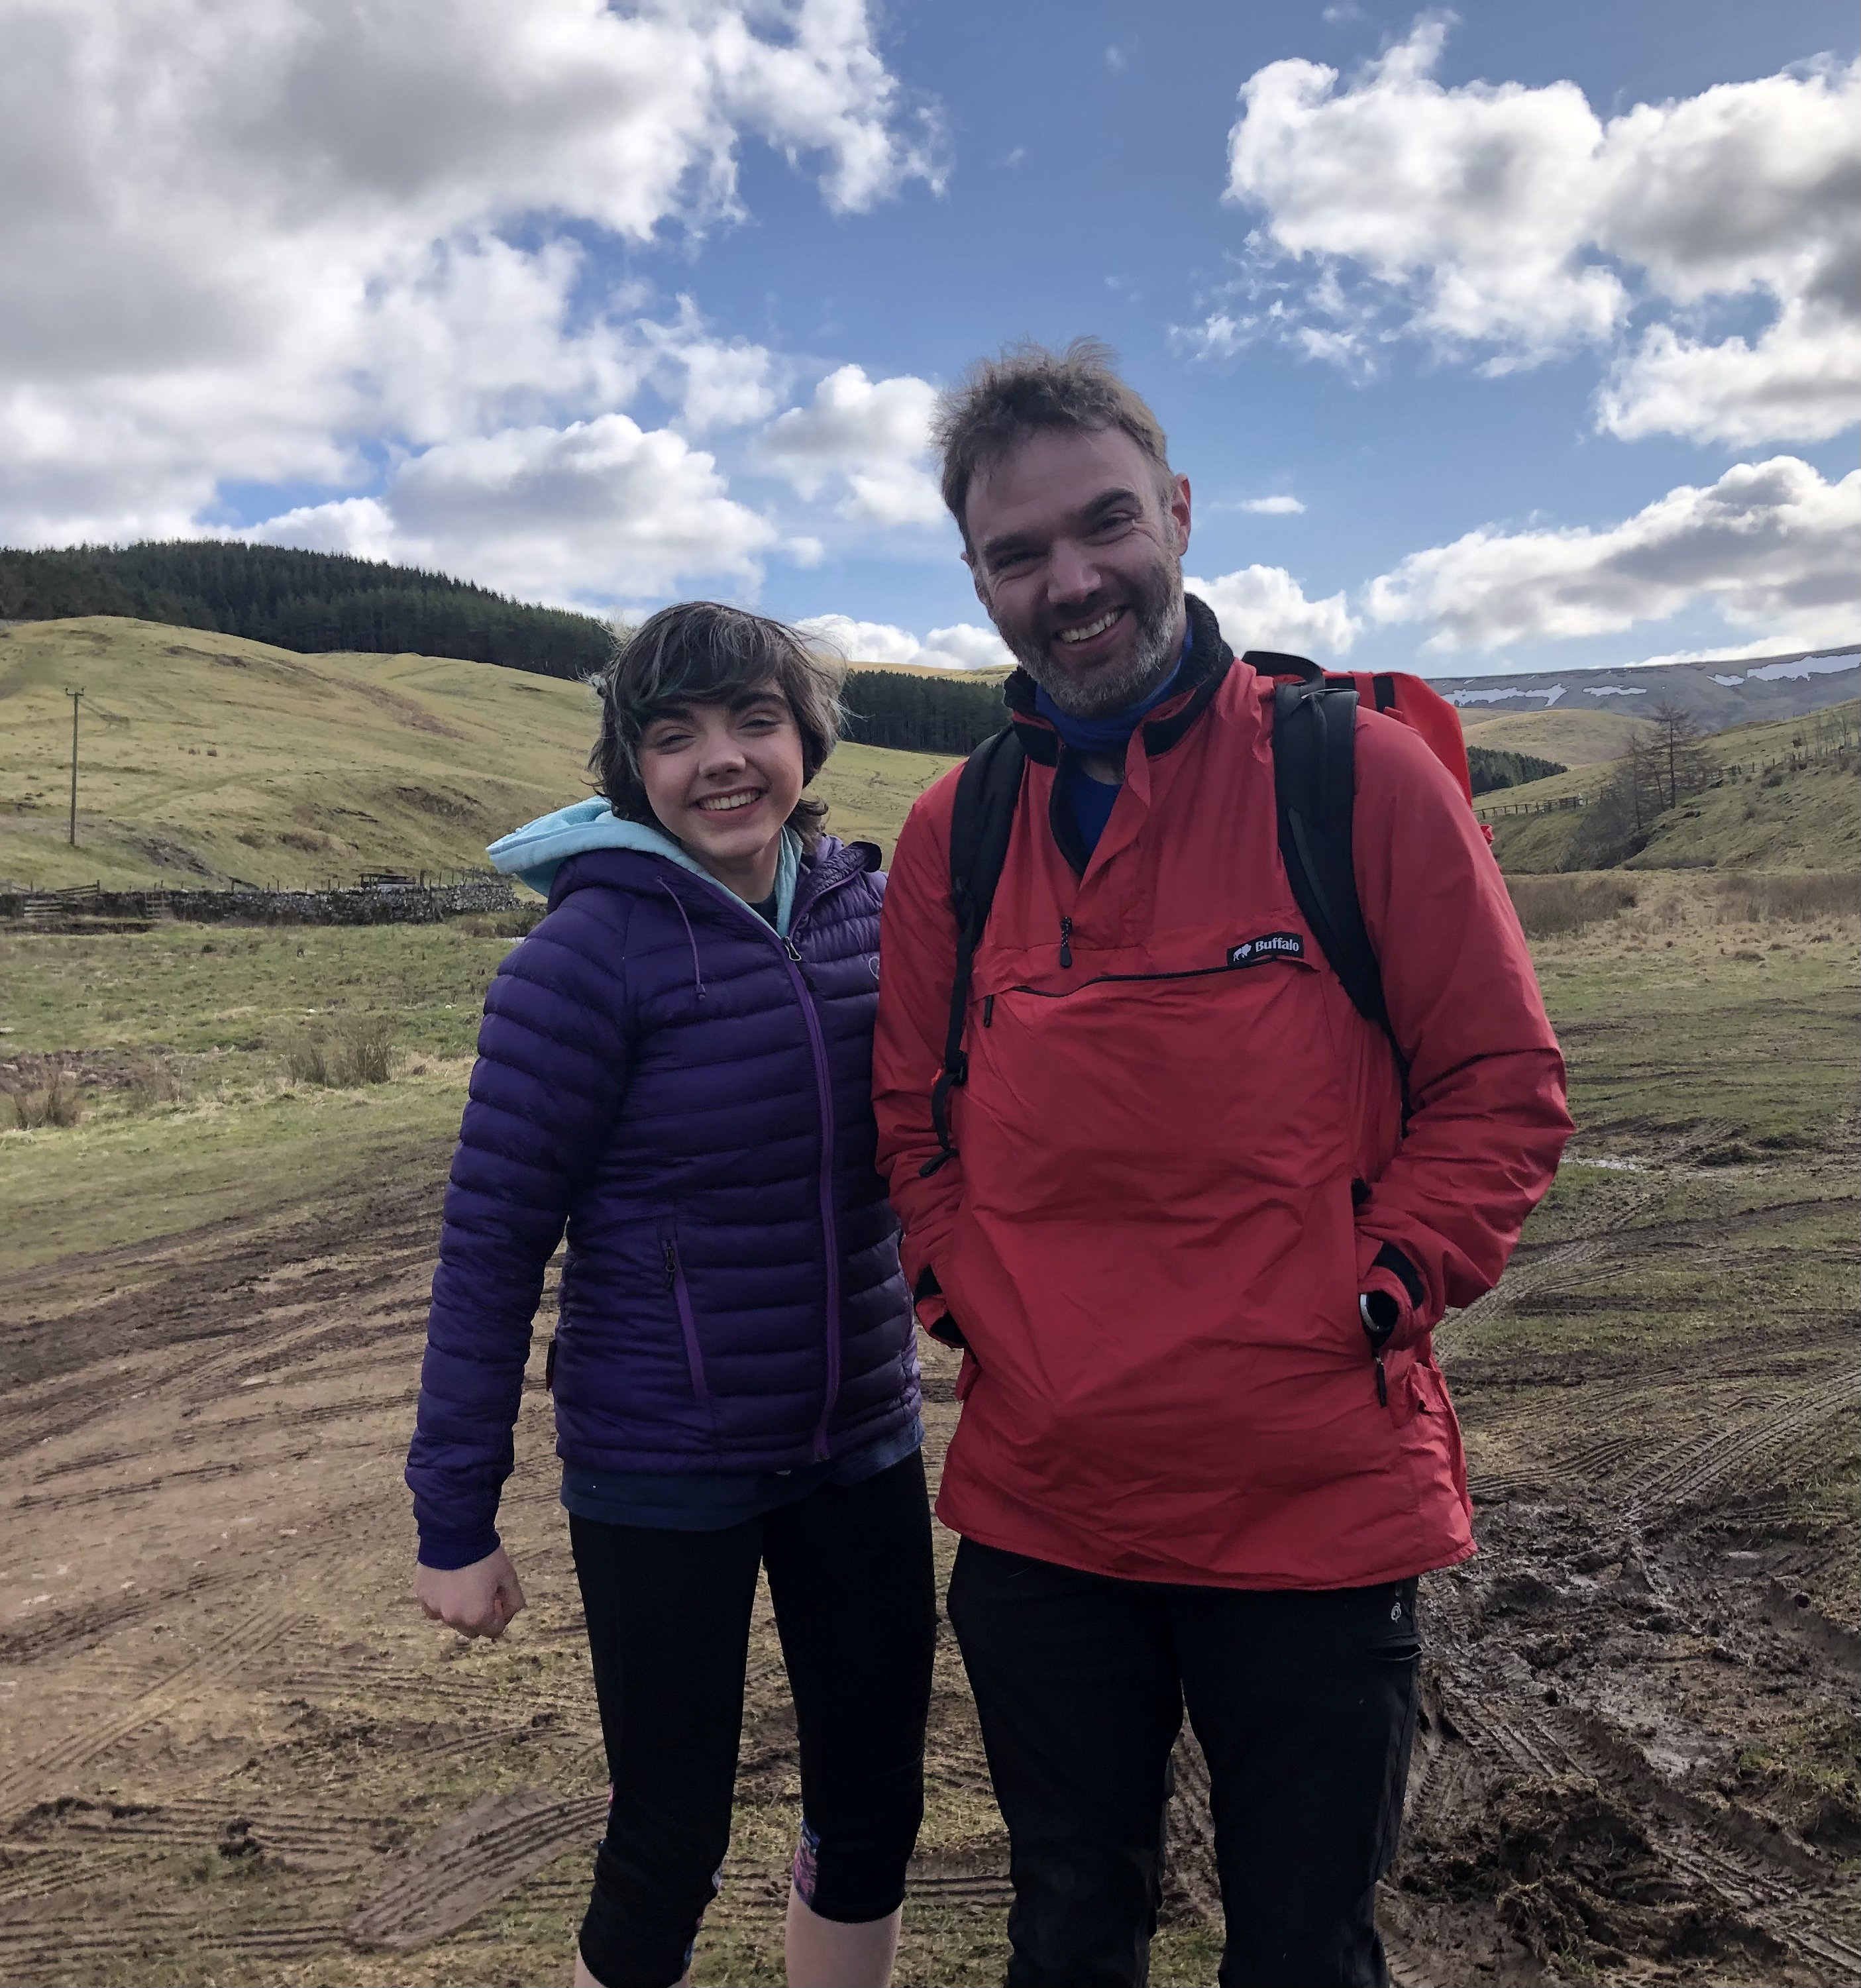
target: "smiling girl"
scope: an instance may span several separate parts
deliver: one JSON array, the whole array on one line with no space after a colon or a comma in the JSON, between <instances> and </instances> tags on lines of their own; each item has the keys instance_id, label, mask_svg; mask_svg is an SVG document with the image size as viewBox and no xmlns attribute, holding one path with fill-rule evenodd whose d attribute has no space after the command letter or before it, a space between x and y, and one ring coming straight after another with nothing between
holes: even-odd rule
<instances>
[{"instance_id":1,"label":"smiling girl","mask_svg":"<svg viewBox=\"0 0 1861 1988\"><path fill-rule=\"evenodd\" d=\"M469 1635L500 1635L525 1602L495 1526L544 1266L567 1229L558 1321L546 1368L612 1791L574 1978L609 1988L665 1988L682 1981L728 1844L750 1618L760 1567L766 1570L799 1730L803 1815L787 1917L788 1978L793 1988L875 1988L890 1980L908 1861L919 1829L935 1613L916 1365L894 1220L875 1168L869 1058L878 983L878 850L824 835L824 804L804 794L837 736L837 676L781 625L726 607L692 603L656 614L631 637L601 681L602 731L590 762L603 795L535 823L493 847L493 861L548 894L549 914L505 961L491 988L448 1196L408 1476L421 1536L417 1591L428 1614Z\"/></svg>"}]
</instances>

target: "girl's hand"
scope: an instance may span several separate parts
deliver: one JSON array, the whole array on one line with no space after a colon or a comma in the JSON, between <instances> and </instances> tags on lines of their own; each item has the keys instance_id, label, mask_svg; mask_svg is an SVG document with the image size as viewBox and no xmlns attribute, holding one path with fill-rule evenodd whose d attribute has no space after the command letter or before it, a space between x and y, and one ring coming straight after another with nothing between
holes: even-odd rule
<instances>
[{"instance_id":1,"label":"girl's hand","mask_svg":"<svg viewBox=\"0 0 1861 1988\"><path fill-rule=\"evenodd\" d=\"M501 1546L490 1555L465 1567L448 1570L418 1567L415 1593L426 1614L469 1637L501 1637L513 1618L527 1605L513 1565Z\"/></svg>"}]
</instances>

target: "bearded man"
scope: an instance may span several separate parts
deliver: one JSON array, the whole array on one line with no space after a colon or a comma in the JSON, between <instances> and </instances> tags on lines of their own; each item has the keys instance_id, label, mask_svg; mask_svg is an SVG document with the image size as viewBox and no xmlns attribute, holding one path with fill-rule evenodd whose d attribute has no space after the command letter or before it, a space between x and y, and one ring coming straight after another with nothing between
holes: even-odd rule
<instances>
[{"instance_id":1,"label":"bearded man","mask_svg":"<svg viewBox=\"0 0 1861 1988\"><path fill-rule=\"evenodd\" d=\"M875 1083L881 1143L922 1323L964 1352L938 1513L961 1538L949 1598L1012 1849L1010 1988L1085 1988L1144 1983L1160 1894L1171 1753L1186 1706L1208 1764L1227 1935L1223 1988L1383 1983L1374 1891L1394 1851L1417 1706L1416 1577L1474 1551L1459 1432L1429 1335L1440 1317L1494 1284L1568 1135L1562 1063L1503 881L1455 783L1414 732L1374 712L1356 715L1352 847L1359 897L1385 984L1387 1035L1354 1008L1300 910L1277 845L1271 683L1232 654L1210 609L1182 590L1192 505L1156 418L1091 342L1057 355L1027 347L977 366L939 410L943 485L980 599L1020 664L1005 694L1025 762L992 910L972 958L958 1084L939 1090L958 951L950 867L954 773L921 798L902 831L883 914Z\"/></svg>"}]
</instances>

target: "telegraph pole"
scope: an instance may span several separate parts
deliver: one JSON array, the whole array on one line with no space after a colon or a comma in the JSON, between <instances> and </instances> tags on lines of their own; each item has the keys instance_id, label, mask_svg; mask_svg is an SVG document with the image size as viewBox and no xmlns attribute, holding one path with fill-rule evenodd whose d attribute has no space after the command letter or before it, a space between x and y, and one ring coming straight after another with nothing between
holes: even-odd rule
<instances>
[{"instance_id":1,"label":"telegraph pole","mask_svg":"<svg viewBox=\"0 0 1861 1988\"><path fill-rule=\"evenodd\" d=\"M73 722L69 841L71 847L76 847L76 830L78 769L78 730L80 703L85 692L82 687L74 689L66 687L65 693L72 701Z\"/></svg>"}]
</instances>

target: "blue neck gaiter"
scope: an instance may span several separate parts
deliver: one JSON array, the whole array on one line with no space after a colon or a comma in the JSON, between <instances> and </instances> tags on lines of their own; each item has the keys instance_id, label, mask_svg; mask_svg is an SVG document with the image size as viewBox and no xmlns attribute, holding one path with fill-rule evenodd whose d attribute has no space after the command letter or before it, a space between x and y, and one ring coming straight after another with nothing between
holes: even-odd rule
<instances>
[{"instance_id":1,"label":"blue neck gaiter","mask_svg":"<svg viewBox=\"0 0 1861 1988\"><path fill-rule=\"evenodd\" d=\"M1036 686L1035 711L1052 725L1069 752L1060 767L1061 789L1088 854L1095 848L1111 815L1119 789L1118 785L1095 780L1081 770L1076 756L1081 753L1122 762L1133 732L1148 715L1175 694L1193 647L1193 628L1188 628L1176 665L1162 682L1141 700L1117 712L1092 717L1074 716L1058 708L1043 687Z\"/></svg>"}]
</instances>

